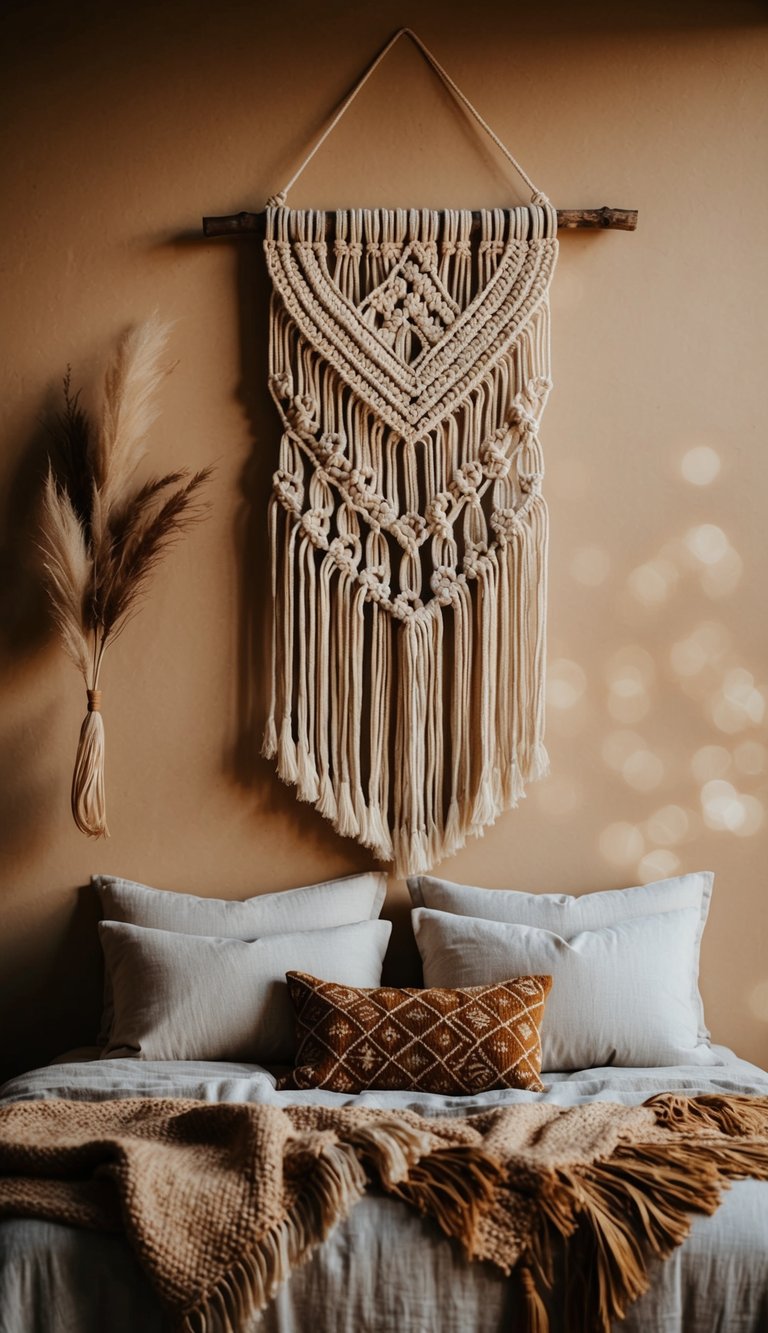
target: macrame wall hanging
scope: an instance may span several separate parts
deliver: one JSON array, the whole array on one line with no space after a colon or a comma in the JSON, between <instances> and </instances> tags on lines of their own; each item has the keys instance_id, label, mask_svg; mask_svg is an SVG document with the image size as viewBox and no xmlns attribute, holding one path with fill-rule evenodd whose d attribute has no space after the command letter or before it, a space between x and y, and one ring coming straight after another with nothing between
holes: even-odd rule
<instances>
[{"instance_id":1,"label":"macrame wall hanging","mask_svg":"<svg viewBox=\"0 0 768 1333\"><path fill-rule=\"evenodd\" d=\"M269 510L273 613L271 702L263 747L281 774L345 836L356 838L401 874L421 872L459 848L520 799L528 781L545 775L544 704L547 526L539 425L550 387L549 288L557 252L557 214L417 37L409 34L446 84L488 132L533 193L530 206L487 211L343 210L333 215L287 209L284 196L309 160L267 210L265 252L273 287L270 322L270 388L284 428ZM378 63L377 59L340 109L324 139Z\"/></svg>"}]
</instances>

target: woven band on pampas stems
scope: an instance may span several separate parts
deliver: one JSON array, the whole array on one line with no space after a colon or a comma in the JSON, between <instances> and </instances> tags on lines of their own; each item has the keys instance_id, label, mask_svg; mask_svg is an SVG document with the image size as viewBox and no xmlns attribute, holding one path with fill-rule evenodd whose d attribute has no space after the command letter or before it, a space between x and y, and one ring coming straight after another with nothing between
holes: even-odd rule
<instances>
[{"instance_id":1,"label":"woven band on pampas stems","mask_svg":"<svg viewBox=\"0 0 768 1333\"><path fill-rule=\"evenodd\" d=\"M89 708L81 727L71 791L72 814L79 830L92 837L107 836L104 773L105 738L101 707L100 675L105 648L121 631L145 594L150 574L170 545L206 512L199 500L200 489L211 475L209 467L192 474L185 468L137 484L134 471L146 452L146 434L157 417L156 390L170 368L161 364L170 329L155 316L123 336L106 370L101 413L95 426L71 389L71 371L64 378L64 407L52 429L55 445L44 490L41 523L41 546L53 616L65 650L84 678Z\"/></svg>"}]
</instances>

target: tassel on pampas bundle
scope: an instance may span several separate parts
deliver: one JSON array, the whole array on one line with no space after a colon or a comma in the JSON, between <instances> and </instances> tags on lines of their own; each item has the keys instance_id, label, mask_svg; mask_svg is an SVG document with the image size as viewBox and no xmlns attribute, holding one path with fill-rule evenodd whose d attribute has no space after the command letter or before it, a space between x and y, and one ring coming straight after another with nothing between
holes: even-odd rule
<instances>
[{"instance_id":1,"label":"tassel on pampas bundle","mask_svg":"<svg viewBox=\"0 0 768 1333\"><path fill-rule=\"evenodd\" d=\"M169 368L160 364L170 329L155 317L123 336L105 374L103 402L97 429L71 390L70 371L64 381L65 405L54 430L57 459L50 463L44 491L41 526L41 545L54 618L66 651L85 679L89 709L81 728L71 793L72 813L79 830L92 837L107 836L104 782L104 731L101 713L100 673L105 649L124 627L146 589L148 578L169 545L205 513L198 496L211 471L207 468L191 475L185 468L138 484L133 477L146 451L146 435L158 415L155 393Z\"/></svg>"}]
</instances>

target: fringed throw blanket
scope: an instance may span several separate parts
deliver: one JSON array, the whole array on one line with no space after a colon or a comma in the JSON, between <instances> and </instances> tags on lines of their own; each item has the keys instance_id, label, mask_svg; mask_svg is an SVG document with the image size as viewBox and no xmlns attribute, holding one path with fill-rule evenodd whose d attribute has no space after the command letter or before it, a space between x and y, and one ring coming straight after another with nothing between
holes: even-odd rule
<instances>
[{"instance_id":1,"label":"fringed throw blanket","mask_svg":"<svg viewBox=\"0 0 768 1333\"><path fill-rule=\"evenodd\" d=\"M430 1215L471 1259L488 1261L520 1281L526 1333L547 1333L546 1296L555 1244L564 1244L579 1285L559 1299L569 1331L606 1330L647 1287L649 1255L665 1256L686 1237L693 1213L714 1213L727 1181L747 1176L768 1179L768 1099L709 1095L689 1099L665 1093L636 1108L598 1102L566 1109L543 1104L507 1107L459 1119L427 1120L415 1114L355 1108L275 1107L136 1098L98 1103L58 1101L16 1103L0 1109L0 1216L35 1216L93 1229L123 1229L178 1329L188 1333L237 1333L372 1184Z\"/></svg>"},{"instance_id":2,"label":"fringed throw blanket","mask_svg":"<svg viewBox=\"0 0 768 1333\"><path fill-rule=\"evenodd\" d=\"M284 430L270 508L273 624L271 703L263 751L277 760L278 773L346 836L355 837L400 874L421 872L463 845L521 797L526 781L545 773L544 698L547 514L541 491L543 468L538 426L550 385L548 287L557 255L556 212L547 202L474 215L464 211L338 211L328 224L326 214L268 208L266 254L273 285L270 340L270 384Z\"/></svg>"}]
</instances>

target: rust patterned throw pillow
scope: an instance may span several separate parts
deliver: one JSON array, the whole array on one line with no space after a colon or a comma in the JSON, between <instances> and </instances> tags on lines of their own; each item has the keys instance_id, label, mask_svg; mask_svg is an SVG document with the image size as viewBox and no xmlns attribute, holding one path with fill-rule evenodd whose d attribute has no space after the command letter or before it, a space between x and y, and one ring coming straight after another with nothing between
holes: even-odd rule
<instances>
[{"instance_id":1,"label":"rust patterned throw pillow","mask_svg":"<svg viewBox=\"0 0 768 1333\"><path fill-rule=\"evenodd\" d=\"M353 1094L368 1089L417 1091L446 1094L473 1094L497 1088L521 1088L540 1092L541 1047L539 1031L551 976L524 976L500 983L457 989L378 988L362 989L324 981L302 972L288 972L287 981L296 1016L297 1051L293 1073L284 1085L295 1088L319 1088Z\"/></svg>"}]
</instances>

